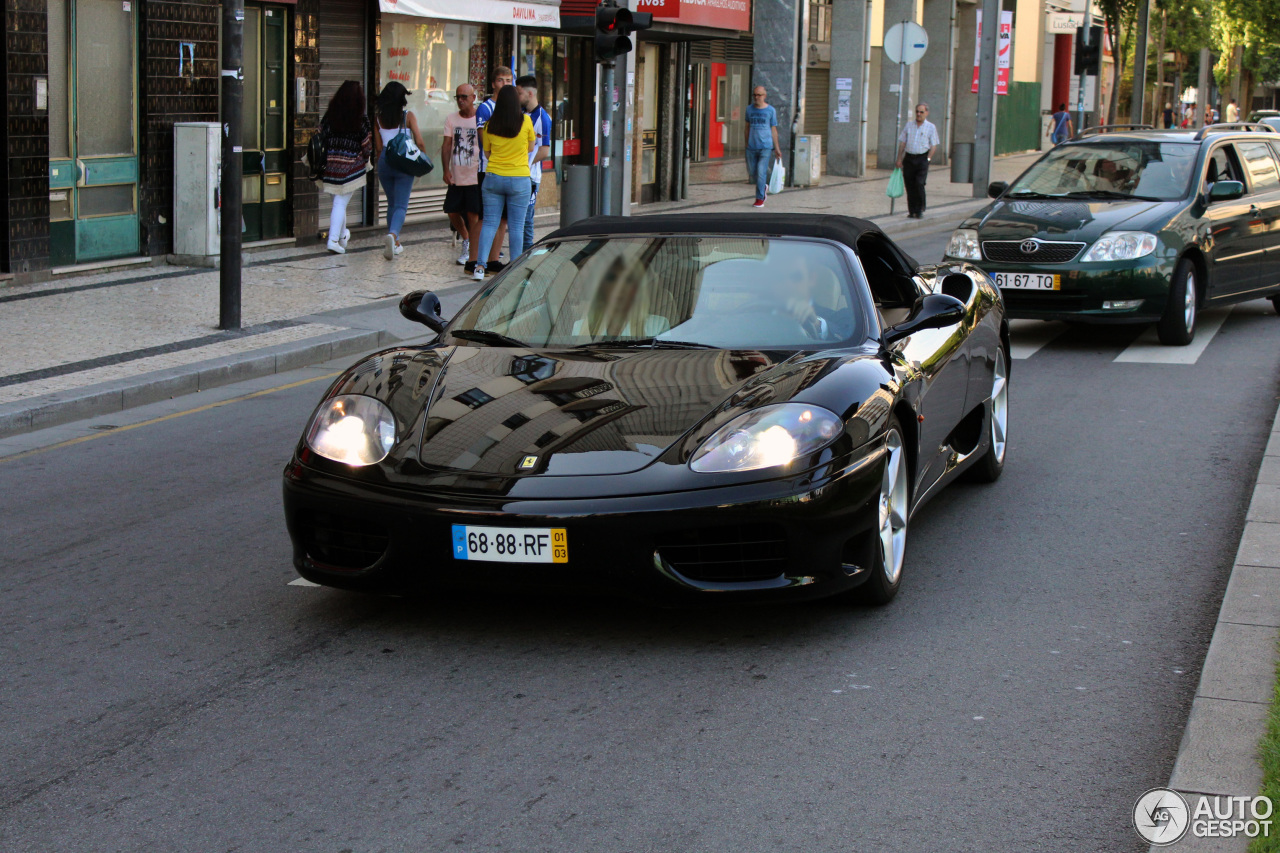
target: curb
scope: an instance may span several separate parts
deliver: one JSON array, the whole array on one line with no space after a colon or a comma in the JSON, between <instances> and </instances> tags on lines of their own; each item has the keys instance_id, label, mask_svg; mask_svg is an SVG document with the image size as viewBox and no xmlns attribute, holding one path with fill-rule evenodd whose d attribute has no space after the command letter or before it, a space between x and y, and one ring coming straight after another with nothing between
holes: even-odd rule
<instances>
[{"instance_id":1,"label":"curb","mask_svg":"<svg viewBox=\"0 0 1280 853\"><path fill-rule=\"evenodd\" d=\"M399 340L397 336L382 330L350 329L298 341L154 372L65 392L50 394L0 405L0 438L55 426L95 416L113 414L127 409L254 378L285 372L342 357L370 351Z\"/></svg>"},{"instance_id":2,"label":"curb","mask_svg":"<svg viewBox=\"0 0 1280 853\"><path fill-rule=\"evenodd\" d=\"M1168 787L1186 795L1255 796L1261 791L1262 775L1257 748L1264 734L1276 679L1277 636L1280 631L1280 411L1277 411L1247 514L1245 525ZM1150 847L1151 851L1172 849L1184 853L1246 852L1249 838L1196 838L1189 834L1172 846Z\"/></svg>"}]
</instances>

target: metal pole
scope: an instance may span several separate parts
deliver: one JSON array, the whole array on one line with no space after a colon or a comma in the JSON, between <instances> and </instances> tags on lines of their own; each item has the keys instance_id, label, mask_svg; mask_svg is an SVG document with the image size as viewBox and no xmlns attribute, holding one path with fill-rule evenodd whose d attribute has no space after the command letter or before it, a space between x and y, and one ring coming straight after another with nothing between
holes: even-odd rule
<instances>
[{"instance_id":1,"label":"metal pole","mask_svg":"<svg viewBox=\"0 0 1280 853\"><path fill-rule=\"evenodd\" d=\"M1076 129L1077 134L1085 128L1085 111L1084 107L1086 95L1087 77L1088 79L1087 69L1083 69L1079 77ZM1091 0L1086 0L1083 26L1079 31L1082 45L1088 46L1092 25Z\"/></svg>"},{"instance_id":2,"label":"metal pole","mask_svg":"<svg viewBox=\"0 0 1280 853\"><path fill-rule=\"evenodd\" d=\"M614 63L610 62L603 65L603 84L604 118L601 123L601 131L602 139L600 163L601 189L601 215L612 215L611 187L610 170L611 134L614 110Z\"/></svg>"},{"instance_id":3,"label":"metal pole","mask_svg":"<svg viewBox=\"0 0 1280 853\"><path fill-rule=\"evenodd\" d=\"M973 198L983 198L987 196L991 170L994 134L996 70L998 39L1000 23L1000 0L982 0L982 24L978 92L978 108L976 122L973 161Z\"/></svg>"},{"instance_id":4,"label":"metal pole","mask_svg":"<svg viewBox=\"0 0 1280 853\"><path fill-rule=\"evenodd\" d=\"M1145 120L1144 100L1145 96L1149 30L1150 0L1140 0L1137 15L1137 24L1135 36L1135 50L1133 70L1133 85L1131 97L1130 122L1141 123Z\"/></svg>"},{"instance_id":5,"label":"metal pole","mask_svg":"<svg viewBox=\"0 0 1280 853\"><path fill-rule=\"evenodd\" d=\"M895 148L899 143L899 138L902 129L903 109L903 90L905 86L905 74L906 64L905 59L906 21L902 21L899 58L900 74L897 111L895 118L895 131L894 142ZM896 201L895 197L890 199L890 215L893 215Z\"/></svg>"},{"instance_id":6,"label":"metal pole","mask_svg":"<svg viewBox=\"0 0 1280 853\"><path fill-rule=\"evenodd\" d=\"M243 153L241 142L243 91L243 36L244 0L222 0L223 43L221 79L222 108L221 240L219 312L219 328L226 330L241 328L242 179Z\"/></svg>"}]
</instances>

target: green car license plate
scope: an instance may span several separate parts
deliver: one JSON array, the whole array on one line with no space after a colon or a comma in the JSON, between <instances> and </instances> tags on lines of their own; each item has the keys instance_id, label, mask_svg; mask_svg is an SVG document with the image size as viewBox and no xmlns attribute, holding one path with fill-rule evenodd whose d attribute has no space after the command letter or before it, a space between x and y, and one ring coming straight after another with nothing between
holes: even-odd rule
<instances>
[{"instance_id":1,"label":"green car license plate","mask_svg":"<svg viewBox=\"0 0 1280 853\"><path fill-rule=\"evenodd\" d=\"M1057 274L1036 274L996 273L994 276L997 286L1002 289L1040 290L1057 291L1061 289L1061 276Z\"/></svg>"}]
</instances>

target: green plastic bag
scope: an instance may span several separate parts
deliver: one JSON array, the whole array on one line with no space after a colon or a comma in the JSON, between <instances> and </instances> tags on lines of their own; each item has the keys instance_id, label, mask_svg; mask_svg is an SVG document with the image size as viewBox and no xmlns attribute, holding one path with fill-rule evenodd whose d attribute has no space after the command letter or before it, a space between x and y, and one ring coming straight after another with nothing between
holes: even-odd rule
<instances>
[{"instance_id":1,"label":"green plastic bag","mask_svg":"<svg viewBox=\"0 0 1280 853\"><path fill-rule=\"evenodd\" d=\"M889 198L894 199L902 197L905 191L902 170L896 167L891 174L886 191L886 194Z\"/></svg>"}]
</instances>

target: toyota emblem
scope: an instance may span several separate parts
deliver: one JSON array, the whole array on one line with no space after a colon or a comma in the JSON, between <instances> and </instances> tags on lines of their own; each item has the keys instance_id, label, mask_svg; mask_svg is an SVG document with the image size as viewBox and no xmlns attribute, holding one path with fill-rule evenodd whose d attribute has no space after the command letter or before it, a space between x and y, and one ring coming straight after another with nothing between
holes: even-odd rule
<instances>
[{"instance_id":1,"label":"toyota emblem","mask_svg":"<svg viewBox=\"0 0 1280 853\"><path fill-rule=\"evenodd\" d=\"M1021 243L1020 248L1021 252L1025 254L1034 254L1039 248L1039 243L1035 240L1027 240Z\"/></svg>"}]
</instances>

